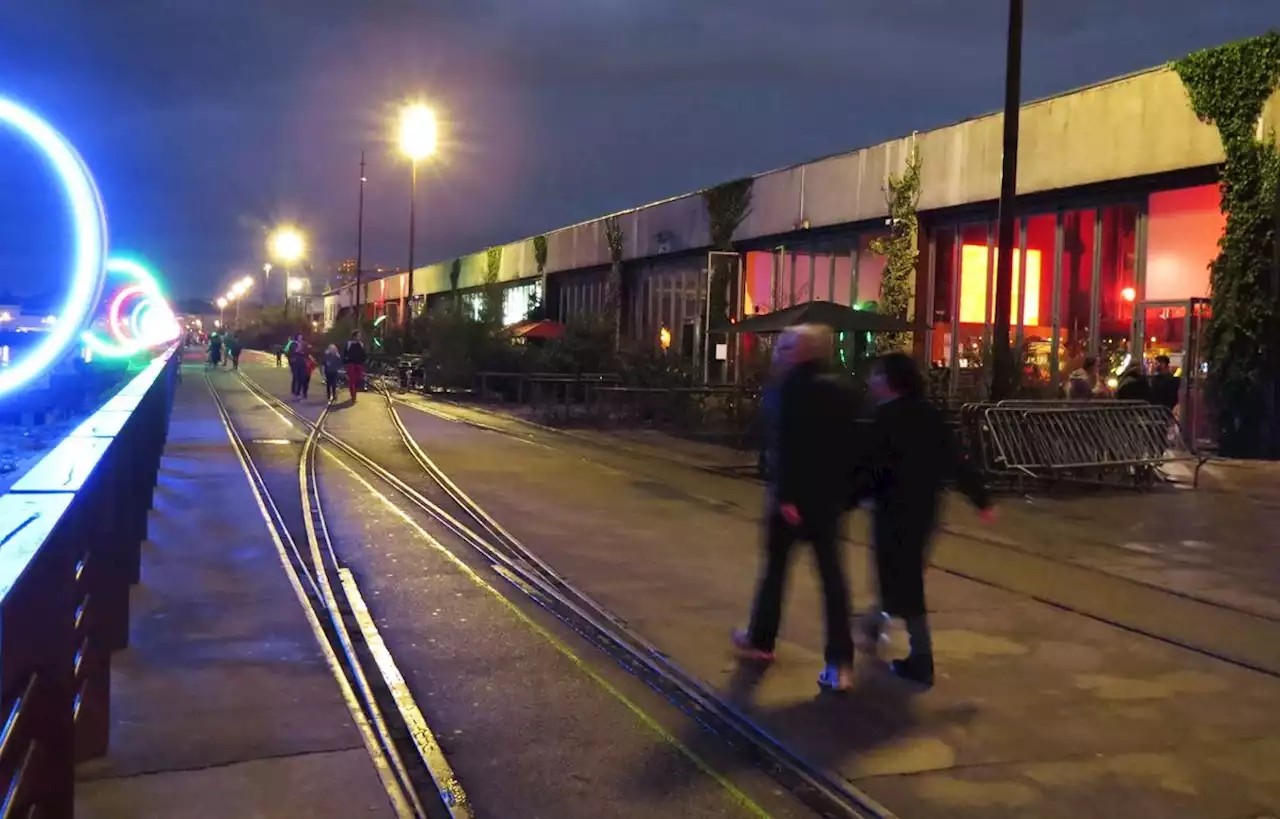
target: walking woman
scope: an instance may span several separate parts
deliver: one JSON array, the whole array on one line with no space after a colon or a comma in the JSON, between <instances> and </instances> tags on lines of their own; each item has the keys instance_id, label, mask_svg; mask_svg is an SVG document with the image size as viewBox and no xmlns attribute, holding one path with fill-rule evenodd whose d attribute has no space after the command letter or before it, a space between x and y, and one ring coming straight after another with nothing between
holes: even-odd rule
<instances>
[{"instance_id":1,"label":"walking woman","mask_svg":"<svg viewBox=\"0 0 1280 819\"><path fill-rule=\"evenodd\" d=\"M858 635L864 649L875 653L887 618L896 617L905 620L911 648L907 658L892 661L891 668L897 676L929 687L934 683L934 663L924 586L930 543L938 523L940 502L945 481L954 478L958 488L981 511L984 522L992 519L990 499L980 476L962 456L957 443L940 412L927 401L922 376L913 359L903 353L889 353L875 362L870 382L871 395L878 404L856 468L855 498L870 499L873 510L872 539L880 602L866 617Z\"/></svg>"},{"instance_id":2,"label":"walking woman","mask_svg":"<svg viewBox=\"0 0 1280 819\"><path fill-rule=\"evenodd\" d=\"M338 349L336 344L330 344L324 353L323 374L325 381L327 400L332 403L337 400L339 374L343 364L342 356Z\"/></svg>"},{"instance_id":3,"label":"walking woman","mask_svg":"<svg viewBox=\"0 0 1280 819\"><path fill-rule=\"evenodd\" d=\"M347 372L351 402L354 404L357 399L357 393L363 386L364 371L367 359L367 352L362 341L359 329L353 331L347 345L343 356L347 366Z\"/></svg>"},{"instance_id":4,"label":"walking woman","mask_svg":"<svg viewBox=\"0 0 1280 819\"><path fill-rule=\"evenodd\" d=\"M300 332L291 338L285 350L291 373L291 395L295 398L304 397L303 385L308 375L306 371L307 346Z\"/></svg>"}]
</instances>

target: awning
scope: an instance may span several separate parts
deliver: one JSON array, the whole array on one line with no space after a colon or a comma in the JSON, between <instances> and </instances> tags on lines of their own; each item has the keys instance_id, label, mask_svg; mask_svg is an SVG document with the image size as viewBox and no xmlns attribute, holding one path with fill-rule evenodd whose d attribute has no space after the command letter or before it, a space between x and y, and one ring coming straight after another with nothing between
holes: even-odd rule
<instances>
[{"instance_id":1,"label":"awning","mask_svg":"<svg viewBox=\"0 0 1280 819\"><path fill-rule=\"evenodd\" d=\"M715 332L734 333L754 333L761 334L778 333L798 324L815 324L829 327L836 331L852 332L890 333L920 331L927 328L920 325L913 325L904 320L871 311L855 310L848 306L826 301L812 301L772 312L748 317L734 324L719 328Z\"/></svg>"},{"instance_id":2,"label":"awning","mask_svg":"<svg viewBox=\"0 0 1280 819\"><path fill-rule=\"evenodd\" d=\"M519 322L505 328L505 332L515 338L538 339L557 339L562 337L565 329L563 324L552 320L540 320Z\"/></svg>"}]
</instances>

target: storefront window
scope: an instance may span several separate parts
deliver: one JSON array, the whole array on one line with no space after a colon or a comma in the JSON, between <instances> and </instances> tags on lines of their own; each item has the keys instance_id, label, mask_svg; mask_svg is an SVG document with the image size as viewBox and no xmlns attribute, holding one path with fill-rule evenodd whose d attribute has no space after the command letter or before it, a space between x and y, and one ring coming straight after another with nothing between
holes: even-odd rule
<instances>
[{"instance_id":1,"label":"storefront window","mask_svg":"<svg viewBox=\"0 0 1280 819\"><path fill-rule=\"evenodd\" d=\"M1060 369L1068 372L1078 366L1090 352L1093 330L1092 312L1093 272L1095 249L1095 230L1096 212L1092 210L1066 212L1063 216L1063 243L1062 274L1059 278L1059 337L1061 364Z\"/></svg>"},{"instance_id":2,"label":"storefront window","mask_svg":"<svg viewBox=\"0 0 1280 819\"><path fill-rule=\"evenodd\" d=\"M957 347L958 364L963 368L981 367L985 359L985 340L987 328L984 312L988 299L988 245L989 225L983 224L965 226L961 229L959 255L960 268L958 302L959 317Z\"/></svg>"},{"instance_id":3,"label":"storefront window","mask_svg":"<svg viewBox=\"0 0 1280 819\"><path fill-rule=\"evenodd\" d=\"M880 289L885 263L885 258L874 252L871 247L874 240L882 236L878 234L868 234L859 237L859 247L857 257L857 272L856 301L860 304L880 301Z\"/></svg>"},{"instance_id":4,"label":"storefront window","mask_svg":"<svg viewBox=\"0 0 1280 819\"><path fill-rule=\"evenodd\" d=\"M1210 277L1209 266L1218 254L1218 243L1225 227L1225 215L1220 211L1220 188L1216 184L1152 194L1149 200L1144 298L1149 301L1189 299L1193 297L1204 298L1210 295Z\"/></svg>"},{"instance_id":5,"label":"storefront window","mask_svg":"<svg viewBox=\"0 0 1280 819\"><path fill-rule=\"evenodd\" d=\"M1121 364L1128 353L1137 298L1136 283L1136 232L1138 209L1135 205L1120 205L1102 209L1101 256L1099 299L1100 313L1098 331L1099 335L1100 367L1112 373Z\"/></svg>"},{"instance_id":6,"label":"storefront window","mask_svg":"<svg viewBox=\"0 0 1280 819\"><path fill-rule=\"evenodd\" d=\"M953 229L940 229L934 233L932 291L920 294L921 300L917 303L928 305L921 312L928 316L933 324L929 354L929 361L932 366L948 366L951 362L951 347L952 335L955 329L952 319L952 296L956 274L954 262L955 257L956 235Z\"/></svg>"},{"instance_id":7,"label":"storefront window","mask_svg":"<svg viewBox=\"0 0 1280 819\"><path fill-rule=\"evenodd\" d=\"M834 273L833 278L831 300L840 304L850 306L854 303L853 284L853 258L849 252L834 254Z\"/></svg>"},{"instance_id":8,"label":"storefront window","mask_svg":"<svg viewBox=\"0 0 1280 819\"><path fill-rule=\"evenodd\" d=\"M1056 350L1053 343L1053 297L1055 278L1057 214L1044 214L1027 218L1024 222L1024 234L1021 240L1025 247L1025 254L1015 255L1015 290L1025 290L1015 301L1013 322L1020 322L1014 336L1023 339L1021 352L1024 368L1024 381L1047 382L1050 378Z\"/></svg>"}]
</instances>

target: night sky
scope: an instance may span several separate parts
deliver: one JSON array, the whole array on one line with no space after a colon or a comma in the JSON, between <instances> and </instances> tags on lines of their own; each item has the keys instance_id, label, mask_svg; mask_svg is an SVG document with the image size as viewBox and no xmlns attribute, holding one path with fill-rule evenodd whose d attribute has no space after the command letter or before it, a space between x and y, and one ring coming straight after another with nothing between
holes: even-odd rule
<instances>
[{"instance_id":1,"label":"night sky","mask_svg":"<svg viewBox=\"0 0 1280 819\"><path fill-rule=\"evenodd\" d=\"M441 156L420 175L417 261L435 261L746 174L857 147L994 110L1002 101L1005 0L408 0L8 0L0 5L0 89L43 111L75 142L93 169L107 203L113 248L141 251L163 268L177 296L212 295L238 272L260 267L266 225L294 220L310 234L318 270L354 254L359 153L368 151L365 265L404 265L407 256L408 168L387 141L397 104L412 97L430 101L446 121ZM1179 57L1189 50L1260 33L1280 23L1280 4L1255 0L1032 0L1027 3L1024 97L1051 94ZM51 184L13 137L0 133L0 291L34 292L54 284L65 265L67 242Z\"/></svg>"}]
</instances>

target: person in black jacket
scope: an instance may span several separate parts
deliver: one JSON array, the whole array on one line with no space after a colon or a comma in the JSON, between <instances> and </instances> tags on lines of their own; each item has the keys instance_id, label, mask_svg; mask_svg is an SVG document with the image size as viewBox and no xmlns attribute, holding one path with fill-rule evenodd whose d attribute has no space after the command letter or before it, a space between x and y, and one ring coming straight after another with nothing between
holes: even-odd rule
<instances>
[{"instance_id":1,"label":"person in black jacket","mask_svg":"<svg viewBox=\"0 0 1280 819\"><path fill-rule=\"evenodd\" d=\"M365 365L367 361L367 353L362 341L360 331L355 329L352 333L344 351L343 356L346 366L351 404L357 401L357 394L363 382Z\"/></svg>"},{"instance_id":2,"label":"person in black jacket","mask_svg":"<svg viewBox=\"0 0 1280 819\"><path fill-rule=\"evenodd\" d=\"M829 362L833 342L826 328L803 326L790 329L781 341L790 358L781 380L769 451L769 482L765 520L765 564L756 594L749 629L733 633L735 647L743 659L772 662L781 616L784 589L793 548L800 539L811 542L825 600L826 640L825 653L826 667L819 678L820 687L844 691L852 686L853 643L850 628L850 600L839 548L840 525L849 495L849 458L852 454L856 407L852 394L841 383Z\"/></svg>"},{"instance_id":3,"label":"person in black jacket","mask_svg":"<svg viewBox=\"0 0 1280 819\"><path fill-rule=\"evenodd\" d=\"M878 606L867 616L859 635L873 653L878 644L885 621L890 617L904 618L910 638L910 653L905 659L895 660L890 667L899 677L931 686L934 680L934 664L925 598L924 578L930 542L938 524L940 500L946 480L954 478L960 490L982 511L984 520L991 519L990 499L979 475L960 454L959 447L940 412L926 399L923 379L913 359L902 353L889 353L875 363L869 387L878 404L857 461L854 497L870 500L873 511L873 548L880 600Z\"/></svg>"},{"instance_id":4,"label":"person in black jacket","mask_svg":"<svg viewBox=\"0 0 1280 819\"><path fill-rule=\"evenodd\" d=\"M1151 378L1150 387L1150 399L1153 404L1165 407L1172 411L1178 406L1180 386L1180 380L1172 371L1170 358L1166 355L1158 355L1155 359L1154 372Z\"/></svg>"}]
</instances>

